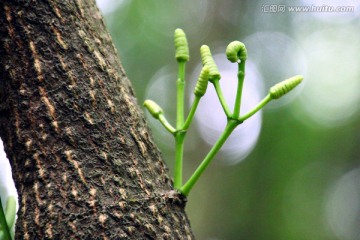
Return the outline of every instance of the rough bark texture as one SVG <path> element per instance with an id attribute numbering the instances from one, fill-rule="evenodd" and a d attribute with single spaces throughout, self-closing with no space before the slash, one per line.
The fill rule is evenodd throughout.
<path id="1" fill-rule="evenodd" d="M 16 232 L 17 239 L 193 239 L 184 208 L 184 200 L 172 191 L 172 184 L 157 148 L 154 144 L 132 90 L 94 0 L 57 1 L 53 0 L 1 0 L 0 5 L 0 135 L 4 142 L 6 152 L 11 163 L 20 201 L 19 217 Z"/>

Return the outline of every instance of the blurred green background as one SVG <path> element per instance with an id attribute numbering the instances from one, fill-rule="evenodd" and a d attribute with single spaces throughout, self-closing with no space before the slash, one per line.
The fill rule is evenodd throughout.
<path id="1" fill-rule="evenodd" d="M 261 112 L 237 131 L 190 194 L 186 209 L 195 235 L 199 239 L 306 240 L 360 239 L 360 170 L 359 166 L 360 150 L 360 93 L 360 34 L 359 1 L 336 1 L 332 0 L 304 1 L 285 1 L 185 0 L 181 1 L 129 0 L 97 0 L 100 6 L 128 76 L 132 82 L 140 105 L 147 97 L 155 100 L 163 107 L 169 120 L 175 122 L 175 86 L 177 65 L 174 59 L 173 32 L 178 27 L 185 30 L 190 46 L 190 61 L 187 66 L 188 102 L 192 99 L 192 88 L 199 72 L 200 57 L 199 49 L 202 44 L 209 45 L 223 74 L 221 83 L 231 106 L 236 85 L 236 68 L 225 61 L 224 52 L 228 43 L 234 40 L 243 41 L 247 46 L 249 58 L 247 63 L 244 96 L 242 110 L 253 106 L 265 96 L 268 88 L 276 83 L 294 75 L 301 74 L 305 77 L 301 87 L 284 98 L 271 103 Z M 226 119 L 213 92 L 210 88 L 209 93 L 202 101 L 194 123 L 188 135 L 185 156 L 185 180 L 194 171 L 221 131 Z M 174 150 L 172 137 L 147 114 L 153 132 L 169 168 L 173 168 Z M 351 6 L 353 11 L 341 8 L 342 12 L 330 12 L 332 7 Z M 301 7 L 292 11 L 291 6 Z"/>

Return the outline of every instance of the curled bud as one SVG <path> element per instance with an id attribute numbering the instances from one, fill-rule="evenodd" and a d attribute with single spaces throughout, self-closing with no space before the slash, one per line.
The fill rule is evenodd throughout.
<path id="1" fill-rule="evenodd" d="M 207 87 L 209 79 L 209 70 L 208 66 L 205 65 L 202 69 L 199 77 L 194 90 L 194 94 L 199 97 L 201 97 L 205 94 Z"/>
<path id="2" fill-rule="evenodd" d="M 303 79 L 303 76 L 299 75 L 292 77 L 281 82 L 277 84 L 270 88 L 269 93 L 271 98 L 273 99 L 277 99 L 281 97 L 293 89 L 299 84 L 300 84 Z"/>
<path id="3" fill-rule="evenodd" d="M 237 41 L 233 41 L 227 46 L 226 51 L 226 55 L 228 60 L 232 62 L 237 62 L 238 60 L 245 61 L 247 58 L 247 51 L 245 45 L 241 42 Z"/>
<path id="4" fill-rule="evenodd" d="M 213 82 L 214 81 L 218 80 L 221 78 L 220 73 L 217 67 L 211 54 L 210 48 L 206 45 L 202 45 L 204 46 L 201 46 L 200 50 L 203 66 L 208 66 L 209 70 L 209 81 Z"/>
<path id="5" fill-rule="evenodd" d="M 189 59 L 189 52 L 188 43 L 186 37 L 186 36 L 183 30 L 178 28 L 178 29 L 175 30 L 174 38 L 175 44 L 175 58 L 176 58 L 178 62 L 182 62 L 190 60 Z"/>
<path id="6" fill-rule="evenodd" d="M 148 110 L 152 116 L 156 119 L 160 118 L 159 117 L 159 115 L 163 114 L 163 111 L 161 107 L 155 102 L 151 100 L 145 100 L 144 105 Z"/>

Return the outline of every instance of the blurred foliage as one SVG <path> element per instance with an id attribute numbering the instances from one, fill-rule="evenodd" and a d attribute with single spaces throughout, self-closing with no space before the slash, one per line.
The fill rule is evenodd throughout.
<path id="1" fill-rule="evenodd" d="M 190 194 L 187 209 L 196 239 L 308 240 L 355 239 L 359 235 L 352 232 L 344 232 L 334 219 L 329 219 L 335 209 L 345 207 L 341 201 L 329 206 L 336 182 L 348 172 L 359 167 L 360 118 L 359 109 L 360 98 L 355 95 L 343 106 L 354 110 L 337 121 L 324 122 L 326 118 L 315 119 L 313 111 L 325 117 L 337 103 L 336 99 L 347 99 L 351 93 L 348 89 L 342 93 L 335 83 L 339 81 L 358 91 L 360 84 L 360 65 L 350 68 L 352 74 L 345 78 L 336 74 L 358 59 L 357 52 L 349 45 L 347 55 L 336 55 L 343 49 L 308 49 L 302 40 L 315 33 L 322 34 L 322 30 L 334 31 L 334 38 L 323 38 L 336 40 L 345 50 L 350 41 L 342 30 L 342 38 L 335 32 L 350 26 L 348 36 L 360 25 L 358 5 L 354 12 L 344 15 L 333 13 L 267 13 L 262 10 L 270 4 L 282 4 L 277 1 L 227 1 L 213 0 L 185 1 L 123 0 L 118 8 L 105 14 L 105 19 L 128 75 L 132 82 L 140 104 L 146 99 L 149 81 L 160 69 L 167 68 L 166 74 L 173 72 L 175 88 L 176 72 L 173 45 L 173 31 L 179 27 L 186 31 L 190 48 L 190 61 L 187 67 L 189 77 L 200 61 L 199 49 L 202 44 L 207 44 L 218 53 L 218 49 L 225 51 L 226 44 L 233 40 L 242 40 L 250 35 L 248 51 L 263 77 L 264 85 L 268 87 L 267 81 L 278 82 L 292 75 L 301 74 L 305 75 L 304 87 L 295 98 L 272 103 L 270 108 L 264 109 L 262 129 L 256 147 L 244 161 L 232 166 L 221 164 L 221 158 L 228 157 L 223 152 Z M 185 154 L 185 180 L 210 148 L 192 126 L 193 135 L 187 145 L 189 150 Z M 173 165 L 173 147 L 164 136 L 164 130 L 154 128 L 154 135 L 171 170 Z M 290 45 L 269 41 L 254 46 L 254 41 L 261 39 L 256 33 L 275 33 L 283 39 L 291 39 Z M 313 101 L 323 98 L 326 103 L 327 93 L 335 100 L 328 105 L 320 105 L 317 111 L 310 107 L 319 105 Z M 309 83 L 321 80 L 332 87 L 321 90 L 323 83 L 315 85 Z M 293 5 L 303 6 L 312 5 L 307 1 L 291 1 Z M 175 95 L 168 94 L 166 101 L 175 104 Z M 353 219 L 347 216 L 337 216 L 350 224 Z M 355 5 L 354 1 L 344 1 L 342 5 Z M 328 66 L 327 61 L 334 61 L 337 67 Z M 312 93 L 311 86 L 318 88 L 315 97 Z M 310 56 L 320 50 L 318 59 Z M 329 75 L 329 79 L 323 79 L 322 73 Z M 358 199 L 354 199 L 355 205 L 360 206 Z M 330 6 L 334 1 L 325 1 Z M 294 59 L 284 58 L 286 54 Z"/>

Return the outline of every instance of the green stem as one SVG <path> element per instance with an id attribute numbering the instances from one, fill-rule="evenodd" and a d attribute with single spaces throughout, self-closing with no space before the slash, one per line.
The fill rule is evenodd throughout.
<path id="1" fill-rule="evenodd" d="M 227 104 L 221 89 L 219 82 L 219 80 L 215 80 L 214 82 L 213 80 L 214 87 L 218 96 L 220 102 L 225 113 L 227 117 L 229 117 L 231 116 L 231 112 Z"/>
<path id="2" fill-rule="evenodd" d="M 196 111 L 198 105 L 200 101 L 201 97 L 195 95 L 195 97 L 194 102 L 193 102 L 188 116 L 182 128 L 180 129 L 184 130 L 187 130 L 189 127 L 192 121 Z"/>
<path id="3" fill-rule="evenodd" d="M 174 178 L 174 188 L 176 189 L 180 189 L 182 185 L 182 175 L 183 155 L 184 141 L 185 139 L 186 131 L 178 131 L 175 136 L 175 159 Z"/>
<path id="4" fill-rule="evenodd" d="M 252 109 L 247 113 L 239 118 L 238 120 L 241 122 L 245 121 L 247 119 L 253 115 L 266 105 L 268 103 L 273 99 L 269 96 L 271 95 L 269 93 L 265 98 Z"/>
<path id="5" fill-rule="evenodd" d="M 236 120 L 229 120 L 222 134 L 207 155 L 193 174 L 185 184 L 181 187 L 180 191 L 183 195 L 188 196 L 189 193 L 195 184 L 213 159 L 225 142 L 234 129 L 240 124 L 240 122 Z"/>
<path id="6" fill-rule="evenodd" d="M 233 115 L 232 117 L 236 119 L 239 117 L 240 113 L 241 101 L 243 85 L 245 74 L 245 60 L 244 60 L 239 63 L 238 64 L 238 83 L 236 97 L 234 107 Z"/>
<path id="7" fill-rule="evenodd" d="M 160 122 L 165 128 L 165 129 L 169 131 L 170 133 L 175 134 L 176 130 L 167 120 L 163 114 L 160 114 L 158 118 L 158 119 Z"/>
<path id="8" fill-rule="evenodd" d="M 0 223 L 2 227 L 2 231 L 4 232 L 4 240 L 11 240 L 10 230 L 9 229 L 6 219 L 4 211 L 2 206 L 1 197 L 0 200 Z"/>
<path id="9" fill-rule="evenodd" d="M 177 115 L 176 128 L 179 130 L 182 126 L 184 122 L 184 100 L 185 78 L 185 63 L 187 62 L 179 62 L 178 65 L 179 66 L 178 70 L 177 89 Z"/>
<path id="10" fill-rule="evenodd" d="M 185 79 L 185 61 L 178 62 L 179 69 L 178 67 L 177 91 L 177 110 L 176 129 L 177 131 L 175 135 L 175 157 L 174 180 L 174 188 L 179 189 L 182 184 L 182 173 L 183 155 L 184 141 L 186 132 L 181 130 L 184 123 L 184 101 Z"/>

